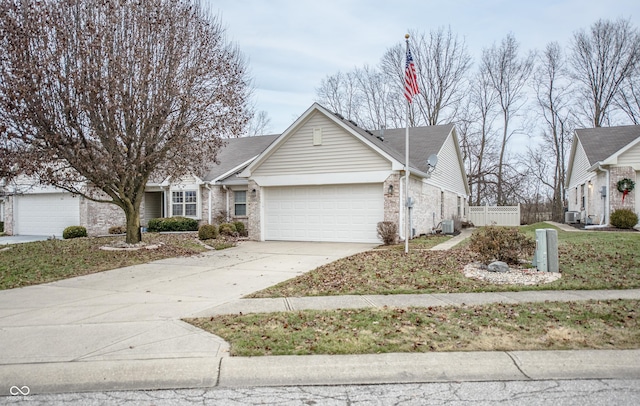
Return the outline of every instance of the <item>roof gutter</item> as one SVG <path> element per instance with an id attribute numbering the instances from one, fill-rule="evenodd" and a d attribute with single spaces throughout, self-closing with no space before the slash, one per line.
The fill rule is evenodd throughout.
<path id="1" fill-rule="evenodd" d="M 601 221 L 601 225 L 607 224 L 609 223 L 610 205 L 611 192 L 610 187 L 610 173 L 609 169 L 605 169 L 599 161 L 597 164 L 598 169 L 606 173 L 606 193 L 605 200 L 603 217 Z"/>

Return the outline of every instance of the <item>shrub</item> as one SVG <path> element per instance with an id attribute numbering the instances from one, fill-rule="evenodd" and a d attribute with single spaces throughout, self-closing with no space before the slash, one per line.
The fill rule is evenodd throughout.
<path id="1" fill-rule="evenodd" d="M 148 227 L 148 232 L 160 232 L 183 231 L 198 231 L 198 220 L 182 217 L 170 217 L 168 218 L 158 218 L 149 220 Z"/>
<path id="2" fill-rule="evenodd" d="M 0 221 L 0 233 L 3 233 L 4 231 L 4 222 L 2 221 Z"/>
<path id="3" fill-rule="evenodd" d="M 502 261 L 511 264 L 517 264 L 520 258 L 533 255 L 535 248 L 535 240 L 529 237 L 516 228 L 492 226 L 487 226 L 475 232 L 470 239 L 470 249 L 478 254 L 483 262 L 488 263 L 494 261 Z"/>
<path id="4" fill-rule="evenodd" d="M 87 231 L 85 227 L 81 226 L 70 226 L 66 228 L 65 228 L 63 232 L 63 239 L 70 239 L 82 237 L 87 237 Z"/>
<path id="5" fill-rule="evenodd" d="M 108 233 L 111 234 L 125 234 L 126 232 L 126 227 L 124 226 L 113 226 L 108 229 Z"/>
<path id="6" fill-rule="evenodd" d="M 232 223 L 224 223 L 219 225 L 219 233 L 222 235 L 232 236 L 236 234 L 237 232 L 236 226 Z"/>
<path id="7" fill-rule="evenodd" d="M 385 245 L 389 245 L 394 244 L 397 240 L 397 224 L 393 222 L 384 221 L 377 223 L 377 234 L 382 240 Z"/>
<path id="8" fill-rule="evenodd" d="M 201 226 L 200 226 L 198 230 L 198 238 L 201 240 L 205 240 L 216 239 L 218 236 L 218 227 L 215 225 L 206 224 Z"/>
<path id="9" fill-rule="evenodd" d="M 613 212 L 610 217 L 610 221 L 611 225 L 617 228 L 624 229 L 630 229 L 634 227 L 638 222 L 638 216 L 632 211 L 628 209 L 618 209 Z"/>
<path id="10" fill-rule="evenodd" d="M 244 223 L 241 221 L 236 221 L 232 223 L 235 227 L 237 232 L 240 236 L 246 237 L 247 235 L 246 227 Z"/>

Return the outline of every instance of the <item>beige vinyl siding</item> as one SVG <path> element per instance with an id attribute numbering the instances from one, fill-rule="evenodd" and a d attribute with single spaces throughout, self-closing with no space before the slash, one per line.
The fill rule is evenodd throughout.
<path id="1" fill-rule="evenodd" d="M 623 153 L 618 157 L 617 164 L 619 166 L 633 166 L 640 169 L 640 144 L 636 144 L 636 145 Z"/>
<path id="2" fill-rule="evenodd" d="M 466 195 L 466 191 L 464 183 L 464 179 L 458 159 L 453 137 L 449 135 L 438 154 L 438 162 L 434 171 L 429 179 L 429 183 L 460 195 Z"/>
<path id="3" fill-rule="evenodd" d="M 571 174 L 571 178 L 568 183 L 569 188 L 577 186 L 585 182 L 589 177 L 588 171 L 591 165 L 589 163 L 588 159 L 584 150 L 581 143 L 578 143 L 574 157 L 573 166 Z"/>
<path id="4" fill-rule="evenodd" d="M 351 134 L 322 114 L 314 113 L 309 118 L 298 130 L 293 133 L 269 156 L 252 172 L 253 176 L 326 173 L 378 171 L 391 169 L 391 163 Z M 313 145 L 319 141 L 317 129 L 321 129 L 321 140 L 320 145 Z M 314 129 L 316 129 L 316 134 L 314 140 Z"/>

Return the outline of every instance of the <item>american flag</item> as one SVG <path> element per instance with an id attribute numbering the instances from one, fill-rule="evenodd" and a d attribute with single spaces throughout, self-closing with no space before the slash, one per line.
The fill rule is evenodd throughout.
<path id="1" fill-rule="evenodd" d="M 410 50 L 407 45 L 406 61 L 405 72 L 405 85 L 404 94 L 410 104 L 412 102 L 413 96 L 419 93 L 416 71 L 415 65 Z"/>

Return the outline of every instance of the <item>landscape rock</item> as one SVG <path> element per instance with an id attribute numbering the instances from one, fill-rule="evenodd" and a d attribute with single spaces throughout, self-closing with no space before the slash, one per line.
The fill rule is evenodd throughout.
<path id="1" fill-rule="evenodd" d="M 509 265 L 502 261 L 496 261 L 489 264 L 487 269 L 491 272 L 495 272 L 504 273 L 509 272 L 510 268 L 509 269 Z"/>

